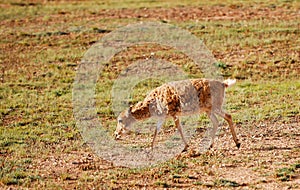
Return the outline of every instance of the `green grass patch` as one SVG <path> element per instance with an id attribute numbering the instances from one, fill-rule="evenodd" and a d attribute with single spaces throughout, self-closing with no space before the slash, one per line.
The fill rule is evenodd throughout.
<path id="1" fill-rule="evenodd" d="M 217 180 L 216 180 L 214 184 L 216 185 L 214 186 L 218 186 L 231 187 L 237 187 L 241 186 L 240 184 L 234 181 L 229 180 L 225 179 L 219 179 Z"/>
<path id="2" fill-rule="evenodd" d="M 287 167 L 281 168 L 276 170 L 276 174 L 275 174 L 277 179 L 279 179 L 281 181 L 290 181 L 297 176 L 298 176 L 297 173 L 299 173 L 300 168 L 300 164 L 298 163 L 296 164 L 294 164 L 289 167 Z"/>
<path id="3" fill-rule="evenodd" d="M 169 188 L 171 186 L 166 182 L 162 181 L 158 181 L 154 183 L 155 185 L 161 187 L 165 188 Z"/>

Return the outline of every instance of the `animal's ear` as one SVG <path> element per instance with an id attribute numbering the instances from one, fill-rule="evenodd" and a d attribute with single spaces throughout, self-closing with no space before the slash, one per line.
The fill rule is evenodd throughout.
<path id="1" fill-rule="evenodd" d="M 127 109 L 126 116 L 127 118 L 131 113 L 131 112 L 133 105 L 129 105 L 131 106 Z"/>

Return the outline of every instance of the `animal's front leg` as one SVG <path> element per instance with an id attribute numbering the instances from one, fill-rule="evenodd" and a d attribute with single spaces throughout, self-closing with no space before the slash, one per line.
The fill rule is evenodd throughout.
<path id="1" fill-rule="evenodd" d="M 185 145 L 185 146 L 183 150 L 184 151 L 186 151 L 188 147 L 188 144 L 185 138 L 183 133 L 182 128 L 179 117 L 176 116 L 172 119 L 174 119 L 175 125 L 178 130 Z"/>
<path id="2" fill-rule="evenodd" d="M 164 122 L 164 119 L 159 119 L 157 123 L 157 126 L 156 126 L 153 138 L 151 145 L 151 149 L 153 150 L 154 144 L 157 134 L 160 130 Z"/>

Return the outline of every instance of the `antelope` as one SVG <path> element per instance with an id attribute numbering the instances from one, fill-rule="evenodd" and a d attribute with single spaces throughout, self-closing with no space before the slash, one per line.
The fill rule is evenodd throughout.
<path id="1" fill-rule="evenodd" d="M 180 116 L 187 115 L 198 114 L 205 112 L 212 122 L 213 126 L 210 136 L 211 136 L 210 149 L 213 145 L 219 123 L 216 115 L 217 115 L 223 118 L 228 122 L 233 139 L 238 149 L 241 146 L 236 134 L 231 115 L 225 112 L 222 108 L 225 95 L 225 89 L 235 84 L 237 80 L 233 79 L 228 79 L 222 82 L 217 80 L 205 79 L 186 79 L 188 80 L 177 81 L 166 83 L 156 88 L 149 93 L 143 101 L 141 101 L 125 110 L 120 113 L 117 119 L 117 126 L 114 135 L 116 140 L 120 139 L 122 134 L 127 133 L 129 130 L 131 125 L 138 121 L 142 121 L 151 117 L 156 117 L 158 119 L 151 145 L 151 149 L 153 149 L 155 140 L 159 131 L 161 128 L 166 118 L 173 118 L 176 127 L 180 134 L 185 146 L 184 151 L 188 149 L 188 144 L 183 134 L 182 127 L 180 121 Z"/>

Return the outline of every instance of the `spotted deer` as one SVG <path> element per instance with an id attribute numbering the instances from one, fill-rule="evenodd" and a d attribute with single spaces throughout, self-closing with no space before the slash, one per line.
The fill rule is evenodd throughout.
<path id="1" fill-rule="evenodd" d="M 136 105 L 132 106 L 120 113 L 117 119 L 117 126 L 114 133 L 115 139 L 119 139 L 123 133 L 127 132 L 133 123 L 153 117 L 157 117 L 158 121 L 151 144 L 151 148 L 153 148 L 156 137 L 166 118 L 173 118 L 176 127 L 180 134 L 185 146 L 184 150 L 188 149 L 188 144 L 183 134 L 182 128 L 179 117 L 185 115 L 199 114 L 199 113 L 204 112 L 208 115 L 214 127 L 210 133 L 211 138 L 210 147 L 212 147 L 217 129 L 219 124 L 218 120 L 216 116 L 217 115 L 225 119 L 228 123 L 235 143 L 238 148 L 240 147 L 240 143 L 236 135 L 231 115 L 222 110 L 225 94 L 225 88 L 229 87 L 235 84 L 236 80 L 232 79 L 228 79 L 222 82 L 216 80 L 204 79 L 189 79 L 187 80 L 177 81 L 166 83 L 161 86 L 156 88 L 149 93 L 143 101 L 137 103 Z"/>

